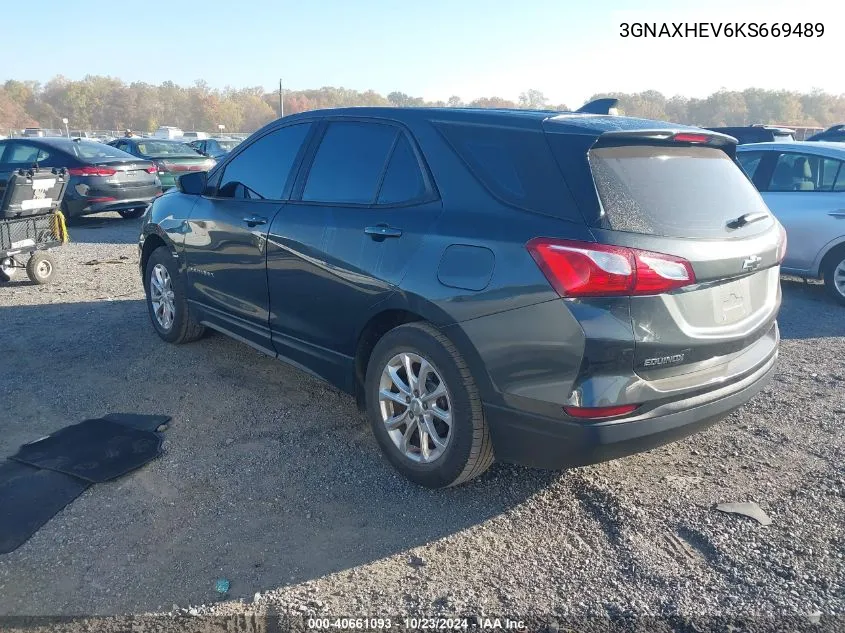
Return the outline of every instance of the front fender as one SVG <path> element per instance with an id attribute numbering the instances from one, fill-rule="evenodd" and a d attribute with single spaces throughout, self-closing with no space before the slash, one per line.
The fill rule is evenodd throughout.
<path id="1" fill-rule="evenodd" d="M 198 197 L 186 195 L 174 190 L 165 194 L 153 201 L 143 218 L 141 232 L 139 238 L 139 266 L 142 272 L 148 258 L 152 251 L 162 245 L 167 246 L 178 261 L 178 270 L 183 273 L 186 265 L 184 255 L 184 247 L 186 236 L 190 229 L 187 221 Z"/>

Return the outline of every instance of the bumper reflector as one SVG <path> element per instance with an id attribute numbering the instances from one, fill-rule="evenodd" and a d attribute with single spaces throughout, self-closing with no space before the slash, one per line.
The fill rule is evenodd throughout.
<path id="1" fill-rule="evenodd" d="M 630 404 L 628 405 L 621 405 L 606 407 L 581 407 L 567 406 L 563 407 L 566 414 L 572 417 L 584 419 L 597 419 L 621 416 L 629 414 L 636 410 L 640 406 L 636 404 Z"/>

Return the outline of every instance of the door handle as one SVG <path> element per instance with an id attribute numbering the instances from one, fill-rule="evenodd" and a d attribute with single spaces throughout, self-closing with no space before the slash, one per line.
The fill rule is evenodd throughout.
<path id="1" fill-rule="evenodd" d="M 243 218 L 243 220 L 248 226 L 253 227 L 259 225 L 263 225 L 267 223 L 267 218 L 260 216 L 254 215 Z"/>
<path id="2" fill-rule="evenodd" d="M 385 224 L 381 224 L 364 228 L 364 232 L 375 239 L 391 237 L 401 237 L 402 233 L 402 230 L 397 228 L 391 227 Z"/>
<path id="3" fill-rule="evenodd" d="M 828 213 L 829 216 L 839 219 L 845 219 L 845 209 L 839 209 Z"/>

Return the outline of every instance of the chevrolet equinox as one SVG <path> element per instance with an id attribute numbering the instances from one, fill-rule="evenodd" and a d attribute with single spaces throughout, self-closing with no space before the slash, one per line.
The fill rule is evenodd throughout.
<path id="1" fill-rule="evenodd" d="M 178 187 L 155 201 L 142 219 L 140 265 L 152 325 L 164 341 L 185 344 L 213 328 L 310 373 L 355 396 L 386 458 L 408 479 L 430 488 L 457 485 L 481 474 L 496 460 L 553 469 L 616 458 L 678 439 L 719 420 L 757 394 L 772 378 L 778 350 L 779 266 L 785 251 L 785 234 L 735 160 L 735 138 L 663 122 L 597 114 L 475 109 L 352 108 L 301 113 L 277 120 L 252 135 L 210 171 L 182 175 Z"/>

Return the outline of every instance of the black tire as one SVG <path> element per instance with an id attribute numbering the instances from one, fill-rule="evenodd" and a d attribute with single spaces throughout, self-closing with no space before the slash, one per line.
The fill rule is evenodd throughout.
<path id="1" fill-rule="evenodd" d="M 141 217 L 144 213 L 146 209 L 145 207 L 140 207 L 140 208 L 121 210 L 118 211 L 122 218 L 127 219 L 136 219 Z"/>
<path id="2" fill-rule="evenodd" d="M 80 216 L 71 215 L 70 211 L 66 203 L 62 203 L 61 211 L 65 219 L 65 225 L 70 226 L 79 223 Z"/>
<path id="3" fill-rule="evenodd" d="M 44 251 L 36 251 L 31 256 L 27 263 L 26 268 L 27 275 L 32 282 L 39 285 L 43 285 L 51 283 L 57 277 L 57 270 L 55 260 L 51 254 Z"/>
<path id="4" fill-rule="evenodd" d="M 450 340 L 435 328 L 425 323 L 409 323 L 391 330 L 380 339 L 370 356 L 365 381 L 367 412 L 376 439 L 388 460 L 400 473 L 413 482 L 429 488 L 440 488 L 458 485 L 479 476 L 489 468 L 494 459 L 492 443 L 476 385 L 465 361 Z M 379 399 L 380 383 L 383 371 L 393 357 L 403 353 L 412 353 L 424 358 L 441 377 L 449 393 L 452 422 L 448 441 L 441 455 L 430 463 L 421 463 L 406 456 L 392 440 L 383 421 Z"/>
<path id="5" fill-rule="evenodd" d="M 2 258 L 0 261 L 0 282 L 5 283 L 10 282 L 15 274 L 16 270 L 13 258 Z M 10 263 L 13 265 L 8 265 Z"/>
<path id="6" fill-rule="evenodd" d="M 189 308 L 184 280 L 169 249 L 165 246 L 159 246 L 149 257 L 144 272 L 144 286 L 148 311 L 153 326 L 160 337 L 167 342 L 178 344 L 192 342 L 202 337 L 205 333 L 205 328 L 196 321 L 191 313 Z M 166 271 L 169 277 L 170 288 L 173 293 L 173 315 L 168 328 L 163 324 L 156 315 L 151 296 L 151 277 L 156 273 L 156 266 L 162 266 Z"/>
<path id="7" fill-rule="evenodd" d="M 835 277 L 837 268 L 841 265 L 845 267 L 845 248 L 837 248 L 825 257 L 823 268 L 823 275 L 825 287 L 829 293 L 831 297 L 841 304 L 845 306 L 845 294 L 837 288 Z M 840 284 L 845 282 L 840 272 Z"/>

